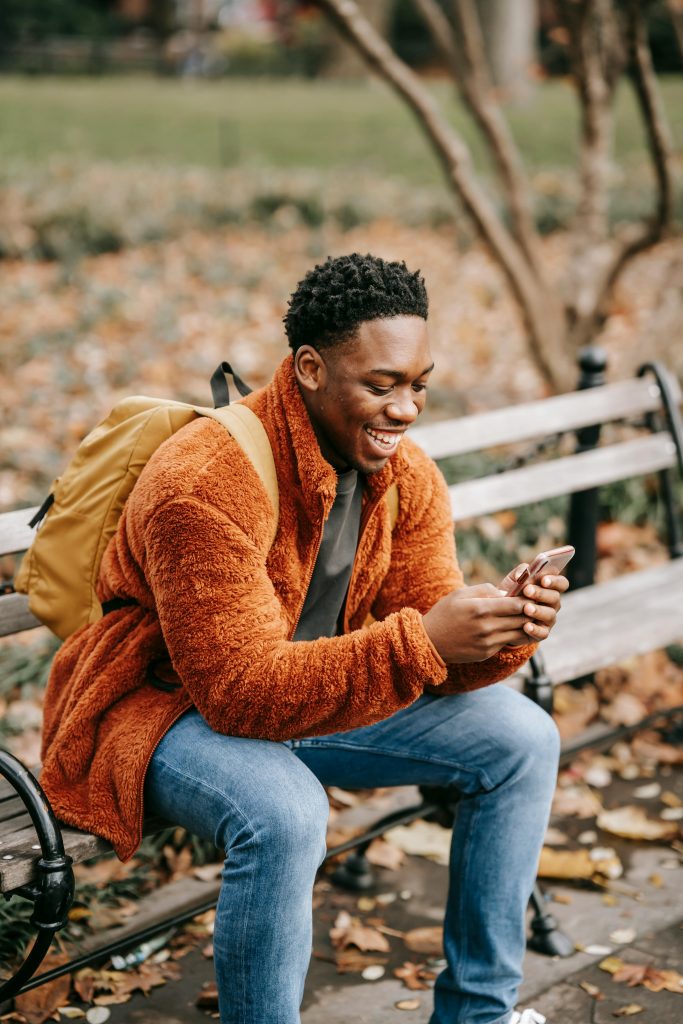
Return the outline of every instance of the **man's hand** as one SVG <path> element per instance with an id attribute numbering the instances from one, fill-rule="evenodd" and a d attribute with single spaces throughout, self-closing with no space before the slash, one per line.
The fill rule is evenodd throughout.
<path id="1" fill-rule="evenodd" d="M 423 623 L 429 638 L 444 661 L 448 663 L 463 663 L 483 661 L 491 657 L 504 647 L 519 646 L 546 638 L 554 625 L 560 606 L 560 594 L 566 591 L 569 584 L 564 576 L 542 576 L 541 585 L 529 583 L 521 596 L 513 597 L 504 596 L 503 591 L 490 584 L 461 588 L 447 595 L 423 616 Z M 505 585 L 515 579 L 526 566 L 519 566 L 503 581 Z"/>
<path id="2" fill-rule="evenodd" d="M 518 646 L 531 641 L 543 640 L 548 636 L 555 623 L 561 602 L 561 594 L 567 591 L 570 582 L 563 576 L 543 575 L 539 583 L 531 582 L 525 586 L 521 596 L 527 599 L 524 604 L 523 611 L 527 619 L 524 629 L 526 635 L 523 639 L 511 642 L 508 646 Z M 518 579 L 522 572 L 529 567 L 524 563 L 515 568 L 501 583 L 501 587 L 505 589 Z"/>

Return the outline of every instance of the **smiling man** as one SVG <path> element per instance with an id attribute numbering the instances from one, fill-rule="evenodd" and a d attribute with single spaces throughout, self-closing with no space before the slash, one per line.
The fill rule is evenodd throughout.
<path id="1" fill-rule="evenodd" d="M 67 640 L 56 657 L 46 696 L 43 784 L 60 817 L 109 838 L 121 858 L 131 857 L 140 841 L 143 812 L 158 814 L 214 841 L 226 854 L 213 940 L 222 1024 L 296 1024 L 311 951 L 311 897 L 316 871 L 324 856 L 328 804 L 323 785 L 357 788 L 413 784 L 452 788 L 460 796 L 454 830 L 443 942 L 447 965 L 435 984 L 432 1024 L 535 1024 L 542 1016 L 514 1010 L 525 943 L 525 913 L 546 825 L 557 765 L 558 738 L 551 718 L 515 691 L 495 684 L 517 669 L 552 628 L 567 580 L 551 576 L 512 599 L 491 585 L 466 587 L 457 563 L 447 487 L 433 462 L 404 434 L 424 408 L 431 369 L 425 282 L 402 264 L 356 254 L 329 260 L 308 273 L 292 296 L 284 324 L 292 351 L 266 387 L 244 400 L 263 422 L 275 457 L 280 501 L 278 524 L 258 474 L 238 445 L 211 419 L 198 419 L 160 447 L 139 478 L 102 562 L 98 595 L 126 603 Z"/>

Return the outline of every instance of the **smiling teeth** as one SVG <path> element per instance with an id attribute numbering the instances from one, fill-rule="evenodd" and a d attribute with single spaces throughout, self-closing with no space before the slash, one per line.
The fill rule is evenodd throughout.
<path id="1" fill-rule="evenodd" d="M 369 428 L 366 428 L 367 433 L 383 447 L 389 449 L 395 447 L 400 439 L 400 434 L 390 433 L 381 433 L 374 431 Z"/>

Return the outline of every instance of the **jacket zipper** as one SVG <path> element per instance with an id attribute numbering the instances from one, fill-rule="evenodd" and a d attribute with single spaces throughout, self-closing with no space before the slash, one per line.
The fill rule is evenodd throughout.
<path id="1" fill-rule="evenodd" d="M 358 538 L 351 573 L 347 590 L 347 599 L 344 606 L 343 630 L 346 634 L 349 625 L 348 618 L 348 596 L 351 592 L 352 585 L 355 573 L 358 553 L 367 524 L 371 516 L 382 498 L 376 498 L 367 503 L 362 512 Z"/>

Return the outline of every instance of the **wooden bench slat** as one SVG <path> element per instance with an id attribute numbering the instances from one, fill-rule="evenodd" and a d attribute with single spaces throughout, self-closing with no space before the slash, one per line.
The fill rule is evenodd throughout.
<path id="1" fill-rule="evenodd" d="M 0 596 L 0 637 L 35 628 L 42 625 L 28 609 L 28 597 L 22 594 L 12 593 L 12 594 Z"/>
<path id="2" fill-rule="evenodd" d="M 676 462 L 676 448 L 670 436 L 666 431 L 555 460 L 551 460 L 476 480 L 469 480 L 449 487 L 454 520 L 458 521 L 578 491 L 673 466 Z"/>
<path id="3" fill-rule="evenodd" d="M 3 802 L 0 806 L 0 840 L 4 839 L 6 833 L 12 829 L 12 824 L 18 816 L 27 813 L 23 802 L 20 796 L 16 795 L 14 797 Z"/>
<path id="4" fill-rule="evenodd" d="M 36 506 L 0 514 L 0 556 L 23 551 L 32 543 L 36 531 L 27 524 L 39 508 Z"/>
<path id="5" fill-rule="evenodd" d="M 650 378 L 623 381 L 515 406 L 416 427 L 410 431 L 410 437 L 432 457 L 436 459 L 534 439 L 614 420 L 634 417 L 661 408 L 661 395 L 658 385 Z M 680 405 L 680 389 L 674 377 L 669 380 L 675 396 Z"/>
<path id="6" fill-rule="evenodd" d="M 553 684 L 566 682 L 630 658 L 668 645 L 683 639 L 683 558 L 651 568 L 632 573 L 566 594 L 562 601 L 562 611 L 550 636 L 540 647 Z"/>

